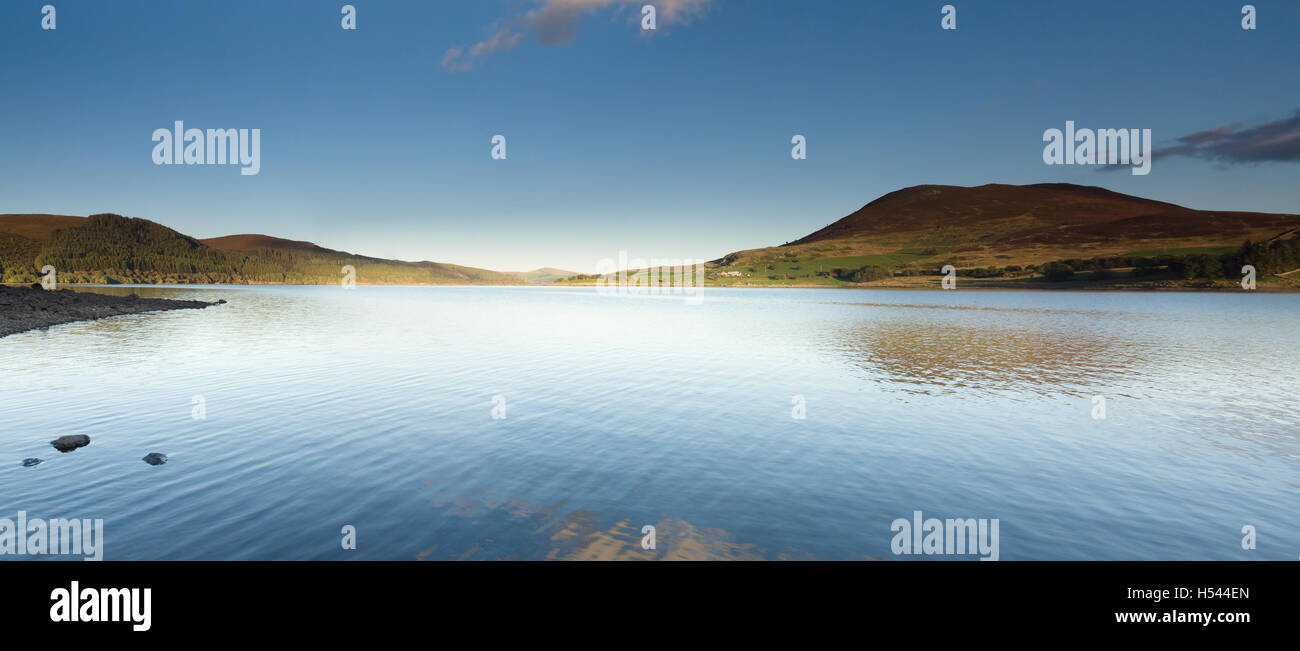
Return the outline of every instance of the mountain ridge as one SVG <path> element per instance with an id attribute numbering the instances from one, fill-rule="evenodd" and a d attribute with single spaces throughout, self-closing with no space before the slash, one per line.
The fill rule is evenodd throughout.
<path id="1" fill-rule="evenodd" d="M 1058 183 L 1018 185 L 991 183 L 978 186 L 916 185 L 886 193 L 830 224 L 785 244 L 732 252 L 707 264 L 709 281 L 724 285 L 855 284 L 937 274 L 941 266 L 951 265 L 962 275 L 1024 279 L 1047 275 L 1048 264 L 1090 271 L 1141 268 L 1147 275 L 1205 273 L 1220 280 L 1239 271 L 1247 254 L 1269 260 L 1270 272 L 1287 276 L 1300 229 L 1300 214 L 1200 210 L 1092 186 Z M 334 284 L 345 264 L 354 267 L 360 284 L 497 284 L 585 282 L 595 277 L 547 267 L 527 272 L 501 272 L 428 261 L 387 260 L 324 248 L 311 242 L 257 234 L 237 234 L 198 240 L 149 220 L 106 214 L 84 217 L 48 214 L 0 214 L 0 280 L 30 283 L 44 264 L 54 264 L 64 282 Z M 1194 272 L 1187 272 L 1187 258 L 1193 258 Z"/>
<path id="2" fill-rule="evenodd" d="M 32 282 L 40 277 L 39 269 L 48 264 L 56 267 L 61 282 L 108 284 L 123 283 L 156 284 L 222 283 L 241 284 L 331 284 L 340 282 L 344 265 L 354 267 L 358 284 L 519 284 L 519 277 L 484 269 L 429 261 L 412 262 L 377 258 L 337 251 L 306 242 L 256 234 L 233 235 L 199 240 L 149 220 L 104 213 L 85 217 L 45 214 L 0 214 L 0 279 L 6 282 Z"/>

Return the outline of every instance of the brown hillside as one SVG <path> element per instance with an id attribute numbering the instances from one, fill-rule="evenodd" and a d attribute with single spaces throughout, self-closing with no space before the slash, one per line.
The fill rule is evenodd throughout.
<path id="1" fill-rule="evenodd" d="M 952 263 L 960 267 L 1038 263 L 1053 260 L 1171 249 L 1205 249 L 1240 245 L 1244 240 L 1264 241 L 1300 227 L 1300 215 L 1196 210 L 1164 202 L 1121 194 L 1098 187 L 1056 183 L 1018 186 L 993 184 L 971 187 L 936 185 L 914 186 L 886 194 L 849 215 L 813 233 L 782 246 L 736 252 L 716 261 L 725 266 L 762 264 L 766 270 L 778 259 L 834 259 L 833 264 L 878 264 L 895 267 L 905 264 Z"/>
<path id="2" fill-rule="evenodd" d="M 1284 223 L 1278 216 L 1259 213 L 1212 213 L 1118 193 L 1098 187 L 1059 183 L 1018 186 L 997 184 L 969 187 L 934 185 L 914 186 L 886 194 L 836 222 L 792 243 L 801 244 L 826 240 L 854 239 L 881 233 L 893 233 L 959 227 L 992 226 L 996 227 L 1015 226 L 1019 237 L 1056 242 L 1052 233 L 1041 233 L 1041 238 L 1032 237 L 1032 231 L 1085 228 L 1090 237 L 1109 234 L 1110 228 L 1087 228 L 1095 225 L 1116 223 L 1115 236 L 1130 236 L 1144 224 L 1160 229 L 1172 224 L 1191 224 L 1203 233 L 1216 232 L 1230 224 Z"/>
<path id="3" fill-rule="evenodd" d="M 252 252 L 271 249 L 271 250 L 286 249 L 316 252 L 333 252 L 310 242 L 291 240 L 258 234 L 240 234 L 199 240 L 203 244 L 222 250 L 242 252 Z"/>
<path id="4" fill-rule="evenodd" d="M 49 214 L 0 214 L 0 233 L 11 233 L 40 242 L 47 241 L 51 232 L 56 229 L 63 228 L 70 228 L 81 224 L 85 219 L 84 217 Z"/>

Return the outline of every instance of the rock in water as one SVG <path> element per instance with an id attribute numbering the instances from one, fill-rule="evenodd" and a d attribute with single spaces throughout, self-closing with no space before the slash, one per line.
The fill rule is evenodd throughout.
<path id="1" fill-rule="evenodd" d="M 168 459 L 167 455 L 155 452 L 147 454 L 142 460 L 151 465 L 163 465 Z"/>
<path id="2" fill-rule="evenodd" d="M 61 452 L 70 452 L 80 447 L 84 447 L 90 443 L 90 438 L 85 435 L 69 435 L 62 436 L 55 440 L 50 444 Z"/>
<path id="3" fill-rule="evenodd" d="M 38 458 L 27 458 L 22 461 L 22 467 L 31 467 L 39 464 L 43 461 Z"/>

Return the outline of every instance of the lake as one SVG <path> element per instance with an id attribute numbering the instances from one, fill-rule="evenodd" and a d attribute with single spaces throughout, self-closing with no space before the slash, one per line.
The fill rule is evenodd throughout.
<path id="1" fill-rule="evenodd" d="M 219 287 L 97 288 L 146 296 L 230 301 L 227 305 L 62 325 L 0 339 L 0 518 L 103 518 L 106 560 L 583 559 L 975 559 L 972 555 L 895 555 L 891 522 L 914 517 L 998 519 L 1001 559 L 1297 560 L 1300 548 L 1300 295 L 1240 293 L 1144 293 L 709 289 L 698 306 L 676 297 L 601 296 L 591 287 Z M 48 442 L 64 434 L 88 434 L 91 445 L 62 455 Z M 1247 525 L 1257 531 L 1257 549 L 1241 548 Z M 355 549 L 342 548 L 344 526 L 355 527 Z M 643 549 L 644 526 L 654 526 L 655 549 Z M 140 459 L 152 451 L 170 456 L 157 467 Z"/>

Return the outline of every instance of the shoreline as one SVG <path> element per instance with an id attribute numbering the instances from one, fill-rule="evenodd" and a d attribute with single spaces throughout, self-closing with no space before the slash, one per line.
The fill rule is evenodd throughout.
<path id="1" fill-rule="evenodd" d="M 1253 290 L 1244 290 L 1238 285 L 1225 286 L 1165 285 L 1122 285 L 1082 282 L 1071 282 L 1031 284 L 976 284 L 977 281 L 958 282 L 956 290 L 944 290 L 936 279 L 933 284 L 846 284 L 838 285 L 816 284 L 705 284 L 704 289 L 810 289 L 843 290 L 930 291 L 1040 292 L 1185 292 L 1226 293 L 1239 292 L 1287 294 L 1300 293 L 1300 286 L 1289 286 L 1260 284 Z M 596 282 L 586 283 L 564 283 L 548 285 L 554 287 L 597 287 Z"/>
<path id="2" fill-rule="evenodd" d="M 1212 284 L 1205 281 L 1190 281 L 1185 284 L 1178 281 L 1156 281 L 1150 284 L 1122 283 L 1082 280 L 1058 282 L 1035 281 L 1001 282 L 979 279 L 959 278 L 957 289 L 969 291 L 1048 291 L 1071 292 L 1215 292 L 1226 293 L 1248 291 L 1256 293 L 1300 293 L 1300 285 L 1261 283 L 1253 290 L 1243 290 L 1238 283 Z M 705 284 L 704 289 L 791 289 L 943 291 L 937 277 L 931 282 L 905 283 L 813 284 L 785 283 Z M 338 284 L 274 283 L 218 283 L 162 284 L 129 283 L 113 284 L 63 283 L 59 286 L 67 288 L 173 288 L 178 289 L 198 287 L 330 287 Z M 358 287 L 498 287 L 526 288 L 597 287 L 597 282 L 526 283 L 516 284 L 482 283 L 378 284 L 356 283 Z M 0 283 L 0 288 L 27 288 L 28 283 Z M 146 300 L 174 300 L 170 299 L 141 299 Z"/>
<path id="3" fill-rule="evenodd" d="M 225 303 L 224 299 L 214 302 L 150 298 L 142 298 L 137 295 L 117 296 L 92 292 L 77 292 L 70 289 L 46 290 L 27 287 L 0 286 L 0 338 L 19 333 L 67 323 L 96 320 L 116 316 L 182 309 L 200 309 Z"/>

